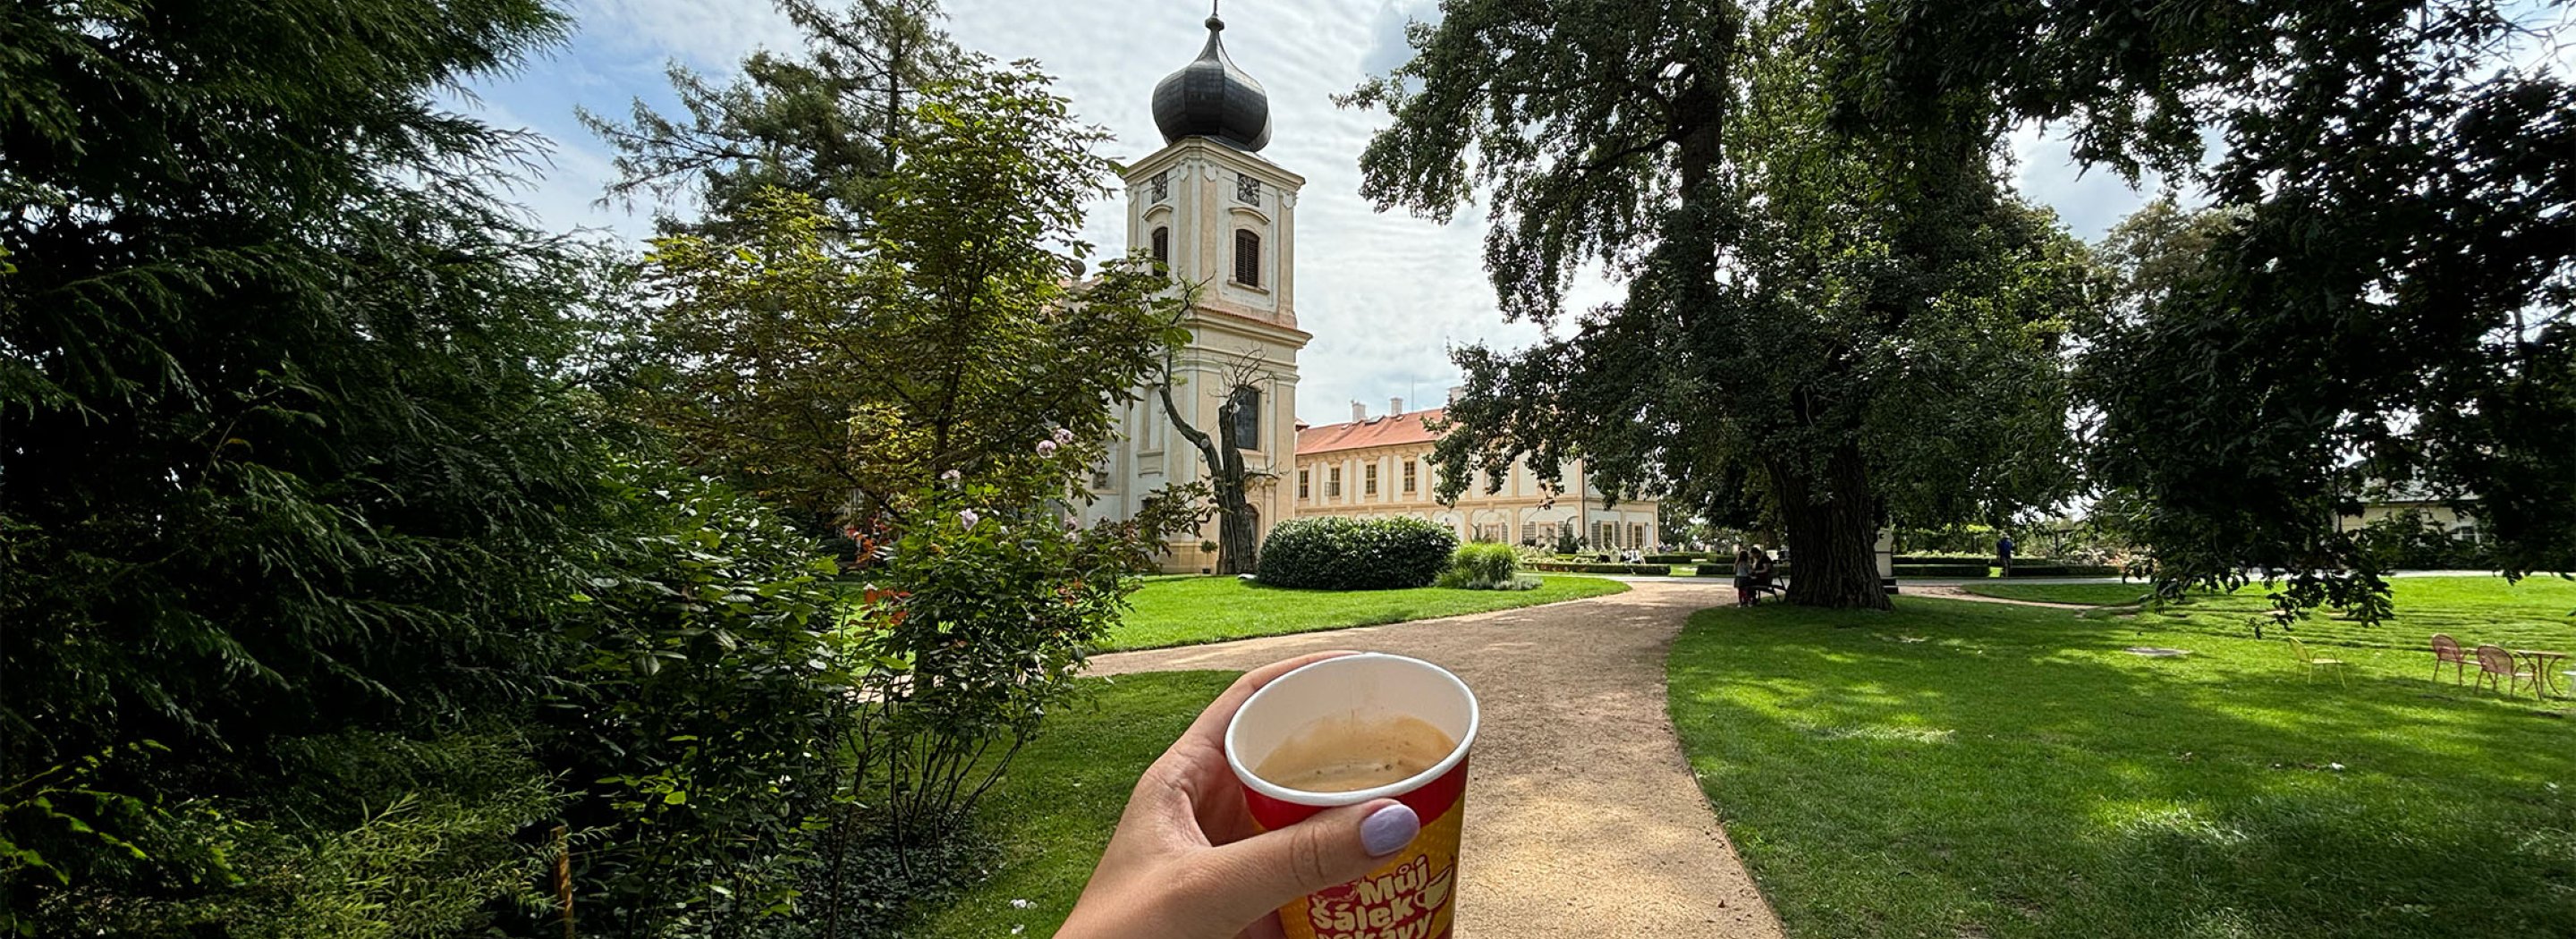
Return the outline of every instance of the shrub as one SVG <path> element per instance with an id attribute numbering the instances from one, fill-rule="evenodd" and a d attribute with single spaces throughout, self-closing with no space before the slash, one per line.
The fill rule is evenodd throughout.
<path id="1" fill-rule="evenodd" d="M 1259 555 L 1259 581 L 1273 586 L 1333 590 L 1397 589 L 1430 586 L 1448 566 L 1458 541 L 1449 530 L 1426 520 L 1406 517 L 1363 519 L 1329 517 L 1291 520 L 1277 525 L 1265 540 Z"/>
<path id="2" fill-rule="evenodd" d="M 2070 575 L 2070 566 L 2053 562 L 2031 562 L 2015 561 L 2009 576 L 2018 577 L 2060 577 Z"/>
<path id="3" fill-rule="evenodd" d="M 1558 562 L 1532 565 L 1533 569 L 1554 572 L 1610 574 L 1623 574 L 1635 576 L 1669 576 L 1672 569 L 1670 565 L 1661 565 L 1579 562 Z"/>
<path id="4" fill-rule="evenodd" d="M 1472 543 L 1459 546 L 1452 555 L 1450 566 L 1439 578 L 1438 586 L 1469 589 L 1528 589 L 1518 586 L 1522 581 L 1517 577 L 1520 561 L 1516 551 L 1507 546 L 1487 543 Z"/>
<path id="5" fill-rule="evenodd" d="M 1644 556 L 1643 563 L 1658 564 L 1687 564 L 1709 559 L 1710 555 L 1702 554 L 1680 553 L 1678 554 L 1653 554 Z"/>
<path id="6" fill-rule="evenodd" d="M 1892 572 L 1895 577 L 1940 578 L 1981 578 L 1989 575 L 1988 567 L 1982 564 L 1900 564 L 1893 567 Z"/>

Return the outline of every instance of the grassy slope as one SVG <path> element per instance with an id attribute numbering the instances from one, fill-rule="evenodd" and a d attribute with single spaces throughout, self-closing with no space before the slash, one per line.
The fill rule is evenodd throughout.
<path id="1" fill-rule="evenodd" d="M 1139 775 L 1235 677 L 1235 672 L 1146 673 L 1087 681 L 1099 692 L 1081 704 L 1050 716 L 1046 732 L 1017 757 L 1005 781 L 989 794 L 978 812 L 997 841 L 989 879 L 930 913 L 926 922 L 905 935 L 937 937 L 1008 937 L 1015 925 L 1028 927 L 1019 935 L 1042 938 L 1057 929 L 1086 882 Z M 1013 899 L 1029 901 L 1027 908 L 1012 906 Z"/>
<path id="2" fill-rule="evenodd" d="M 2504 701 L 2425 680 L 2411 651 L 2341 650 L 2357 667 L 2352 688 L 2307 683 L 2282 643 L 1984 604 L 1902 597 L 1894 614 L 1829 613 L 1781 606 L 1703 611 L 1669 657 L 1670 709 L 1695 771 L 1793 936 L 1849 936 L 2576 936 L 2576 765 L 2568 706 Z M 2152 660 L 2118 651 L 2135 644 L 2186 647 L 2189 658 Z"/>
<path id="3" fill-rule="evenodd" d="M 2424 651 L 2427 674 L 2430 669 L 2429 636 L 2446 632 L 2470 647 L 2489 641 L 2512 648 L 2541 648 L 2576 653 L 2576 582 L 2550 577 L 2532 577 L 2514 585 L 2496 577 L 2425 577 L 2391 579 L 2396 616 L 2377 627 L 2368 627 L 2326 614 L 2296 625 L 2291 633 L 2309 643 Z M 2229 594 L 2204 595 L 2188 603 L 2146 612 L 2134 619 L 2138 625 L 2237 636 L 2250 635 L 2247 621 L 2267 615 L 2271 605 L 2258 585 Z M 1966 585 L 1965 590 L 1987 596 L 2055 603 L 2124 604 L 2137 600 L 2147 589 L 2139 584 L 2029 584 L 1995 583 Z"/>
<path id="4" fill-rule="evenodd" d="M 1147 583 L 1133 598 L 1134 608 L 1103 644 L 1103 651 L 1187 645 L 1243 638 L 1390 623 L 1507 609 L 1622 592 L 1629 589 L 1624 583 L 1599 578 L 1548 575 L 1539 589 L 1524 591 L 1488 591 L 1434 588 L 1347 592 L 1291 590 L 1249 584 L 1230 577 L 1196 577 Z"/>

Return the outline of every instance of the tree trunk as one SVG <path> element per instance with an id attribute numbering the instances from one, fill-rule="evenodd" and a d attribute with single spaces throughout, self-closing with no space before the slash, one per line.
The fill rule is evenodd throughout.
<path id="1" fill-rule="evenodd" d="M 1219 518 L 1217 574 L 1231 575 L 1257 573 L 1257 521 L 1247 495 L 1249 474 L 1230 431 L 1241 404 L 1231 396 L 1220 408 L 1217 423 L 1220 440 L 1204 433 L 1183 418 L 1172 394 L 1167 362 L 1166 377 L 1159 389 L 1167 416 L 1177 431 L 1199 451 L 1208 463 L 1211 493 Z"/>
<path id="2" fill-rule="evenodd" d="M 1821 493 L 1812 481 L 1780 462 L 1771 466 L 1787 536 L 1791 567 L 1786 592 L 1787 601 L 1804 606 L 1843 609 L 1888 609 L 1892 606 L 1881 585 L 1875 562 L 1877 521 L 1863 460 L 1855 446 L 1838 447 L 1825 466 L 1826 484 Z"/>

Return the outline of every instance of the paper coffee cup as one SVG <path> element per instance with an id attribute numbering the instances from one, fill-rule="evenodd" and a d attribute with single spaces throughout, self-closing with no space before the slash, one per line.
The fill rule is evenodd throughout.
<path id="1" fill-rule="evenodd" d="M 1478 730 L 1479 710 L 1472 692 L 1455 675 L 1431 663 L 1397 655 L 1366 653 L 1317 661 L 1282 675 L 1249 697 L 1227 727 L 1224 751 L 1243 788 L 1250 814 L 1262 831 L 1278 830 L 1329 808 L 1392 797 L 1414 809 L 1422 825 L 1413 842 L 1361 879 L 1303 896 L 1278 911 L 1285 935 L 1293 939 L 1439 939 L 1451 935 L 1468 754 Z M 1410 716 L 1430 724 L 1456 742 L 1445 758 L 1414 776 L 1386 785 L 1348 792 L 1310 792 L 1277 785 L 1256 775 L 1253 769 L 1299 732 L 1329 719 Z"/>

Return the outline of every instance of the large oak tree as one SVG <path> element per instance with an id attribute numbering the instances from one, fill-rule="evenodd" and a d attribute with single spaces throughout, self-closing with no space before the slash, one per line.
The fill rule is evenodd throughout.
<path id="1" fill-rule="evenodd" d="M 1804 5 L 1452 0 L 1437 24 L 1412 27 L 1416 58 L 1345 99 L 1394 116 L 1362 157 L 1366 196 L 1445 220 L 1472 195 L 1489 194 L 1494 216 L 1487 265 L 1506 317 L 1536 319 L 1566 334 L 1516 354 L 1475 346 L 1457 353 L 1467 379 L 1437 460 L 1452 496 L 1481 468 L 1493 482 L 1518 457 L 1546 478 L 1568 457 L 1583 457 L 1610 497 L 1662 492 L 1719 515 L 1746 503 L 1777 518 L 1792 551 L 1791 601 L 1822 606 L 1886 607 L 1870 550 L 1892 514 L 1919 526 L 2002 516 L 2065 492 L 2071 483 L 2058 317 L 2090 302 L 2083 253 L 2046 212 L 2019 205 L 1997 176 L 2001 122 L 1977 101 L 1932 101 L 1923 133 L 1885 136 L 1835 122 L 1825 32 Z M 1624 299 L 1569 318 L 1562 309 L 1566 283 L 1583 263 L 1603 262 L 1628 286 Z"/>

